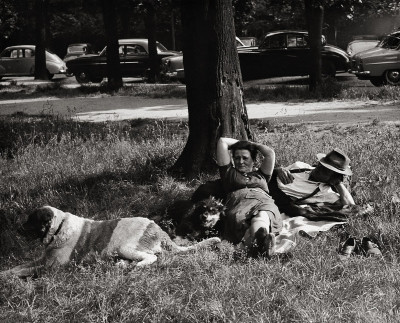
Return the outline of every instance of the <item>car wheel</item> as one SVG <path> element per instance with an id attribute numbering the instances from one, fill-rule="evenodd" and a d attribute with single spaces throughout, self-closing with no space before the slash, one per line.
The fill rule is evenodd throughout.
<path id="1" fill-rule="evenodd" d="M 370 79 L 370 81 L 373 85 L 378 87 L 384 85 L 384 83 L 385 83 L 383 78 L 381 77 L 374 77 Z"/>
<path id="2" fill-rule="evenodd" d="M 393 86 L 400 85 L 400 70 L 389 70 L 385 72 L 385 80 L 386 84 L 391 85 L 395 85 Z"/>
<path id="3" fill-rule="evenodd" d="M 83 71 L 80 71 L 76 73 L 75 77 L 78 83 L 88 83 L 90 82 L 90 78 L 87 72 Z"/>
<path id="4" fill-rule="evenodd" d="M 103 77 L 98 76 L 96 77 L 91 77 L 90 79 L 92 82 L 99 83 L 103 80 Z"/>
<path id="5" fill-rule="evenodd" d="M 47 70 L 47 75 L 49 80 L 52 80 L 54 76 L 54 74 L 52 74 L 48 71 Z"/>
<path id="6" fill-rule="evenodd" d="M 323 78 L 331 77 L 335 77 L 336 73 L 336 69 L 335 64 L 331 61 L 322 61 L 322 65 L 321 72 Z"/>

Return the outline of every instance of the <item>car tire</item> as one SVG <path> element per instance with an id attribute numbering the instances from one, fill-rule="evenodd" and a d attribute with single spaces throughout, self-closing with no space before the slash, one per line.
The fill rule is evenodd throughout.
<path id="1" fill-rule="evenodd" d="M 47 70 L 47 75 L 49 80 L 52 80 L 54 76 L 54 74 L 53 74 L 48 71 Z"/>
<path id="2" fill-rule="evenodd" d="M 331 61 L 323 60 L 325 61 L 322 61 L 321 73 L 323 78 L 334 77 L 335 77 L 336 73 L 336 69 L 335 64 Z"/>
<path id="3" fill-rule="evenodd" d="M 384 79 L 382 78 L 384 77 L 374 77 L 370 79 L 370 81 L 373 85 L 378 87 L 384 85 L 385 83 Z"/>
<path id="4" fill-rule="evenodd" d="M 75 73 L 75 77 L 78 83 L 82 84 L 85 83 L 89 83 L 91 81 L 88 73 L 84 71 L 77 71 L 79 72 Z"/>
<path id="5" fill-rule="evenodd" d="M 103 78 L 103 77 L 98 76 L 96 77 L 90 77 L 91 82 L 98 83 L 102 82 Z"/>
<path id="6" fill-rule="evenodd" d="M 385 72 L 384 76 L 385 80 L 385 83 L 388 85 L 396 86 L 400 85 L 400 70 L 389 70 Z"/>

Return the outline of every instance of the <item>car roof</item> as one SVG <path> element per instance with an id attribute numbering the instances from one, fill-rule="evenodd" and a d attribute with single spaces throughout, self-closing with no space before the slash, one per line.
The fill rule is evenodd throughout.
<path id="1" fill-rule="evenodd" d="M 134 38 L 132 39 L 119 39 L 118 41 L 120 45 L 129 44 L 133 42 L 139 44 L 146 44 L 148 43 L 148 39 L 138 38 Z"/>
<path id="2" fill-rule="evenodd" d="M 73 46 L 83 46 L 92 45 L 89 43 L 72 43 L 74 44 L 69 44 L 68 47 Z"/>
<path id="3" fill-rule="evenodd" d="M 294 33 L 304 34 L 308 34 L 308 32 L 303 30 L 276 30 L 278 31 L 273 31 L 266 34 L 266 38 L 268 36 L 279 34 Z"/>
<path id="4" fill-rule="evenodd" d="M 35 45 L 13 45 L 15 46 L 10 46 L 6 48 L 5 49 L 5 50 L 12 49 L 24 48 L 35 49 Z"/>

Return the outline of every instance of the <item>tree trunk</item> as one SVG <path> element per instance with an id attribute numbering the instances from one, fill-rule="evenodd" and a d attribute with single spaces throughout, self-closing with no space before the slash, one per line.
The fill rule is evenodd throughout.
<path id="1" fill-rule="evenodd" d="M 145 3 L 146 9 L 146 13 L 145 22 L 147 35 L 148 39 L 149 61 L 149 68 L 150 66 L 149 74 L 147 75 L 149 82 L 155 82 L 159 80 L 160 72 L 160 65 L 161 63 L 158 57 L 156 43 L 156 15 L 155 4 L 153 0 L 147 0 Z"/>
<path id="2" fill-rule="evenodd" d="M 236 46 L 232 4 L 232 0 L 182 0 L 181 2 L 185 75 L 189 121 L 189 137 L 182 153 L 174 166 L 172 170 L 178 170 L 188 177 L 193 177 L 202 171 L 216 170 L 215 157 L 216 143 L 221 136 L 226 136 L 244 140 L 252 137 L 246 108 L 243 97 L 243 86 Z"/>
<path id="3" fill-rule="evenodd" d="M 118 40 L 117 23 L 115 5 L 112 0 L 102 0 L 102 4 L 103 16 L 106 38 L 107 48 L 107 68 L 108 88 L 111 90 L 117 90 L 123 85 L 121 72 L 120 65 L 119 53 L 118 49 L 119 47 Z"/>
<path id="4" fill-rule="evenodd" d="M 321 54 L 322 46 L 321 40 L 322 38 L 323 13 L 324 11 L 323 7 L 319 3 L 319 1 L 313 0 L 305 0 L 305 5 L 306 17 L 308 28 L 310 47 L 310 52 L 311 66 L 309 82 L 309 91 L 316 91 L 322 82 L 321 72 L 322 68 Z"/>
<path id="5" fill-rule="evenodd" d="M 176 44 L 175 27 L 175 13 L 173 8 L 171 11 L 171 44 L 171 46 L 172 50 L 176 50 Z"/>
<path id="6" fill-rule="evenodd" d="M 35 62 L 34 79 L 47 80 L 49 79 L 49 75 L 47 71 L 46 62 L 45 46 L 46 42 L 46 29 L 45 25 L 48 0 L 35 0 L 35 7 L 36 29 L 36 35 L 35 58 Z"/>

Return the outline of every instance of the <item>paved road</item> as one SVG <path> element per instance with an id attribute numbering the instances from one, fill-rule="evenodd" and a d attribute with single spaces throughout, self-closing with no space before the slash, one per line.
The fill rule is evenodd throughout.
<path id="1" fill-rule="evenodd" d="M 38 114 L 42 112 L 72 116 L 84 121 L 95 121 L 118 120 L 137 118 L 151 118 L 184 119 L 188 117 L 186 99 L 155 99 L 102 95 L 97 97 L 73 98 L 66 98 L 60 99 L 55 97 L 17 100 L 0 100 L 0 114 L 11 114 L 19 111 L 31 114 Z M 388 104 L 382 105 L 377 102 L 335 101 L 336 102 L 288 103 L 250 103 L 246 105 L 250 119 L 261 118 L 274 119 L 286 122 L 297 122 L 301 121 L 314 122 L 370 122 L 376 120 L 400 122 L 400 107 L 394 104 Z M 307 83 L 307 78 L 277 78 L 248 82 L 244 86 L 258 85 L 273 86 L 284 83 L 293 85 L 303 86 Z M 350 74 L 337 76 L 345 82 L 354 83 L 354 86 L 371 86 L 368 84 L 363 84 Z M 71 87 L 78 86 L 73 78 L 58 77 L 51 82 L 60 82 Z M 31 78 L 16 78 L 18 83 L 32 84 L 32 85 L 44 83 L 43 81 L 35 81 Z M 127 79 L 127 84 L 137 84 L 138 79 Z M 7 84 L 10 80 L 6 79 L 1 82 Z"/>

